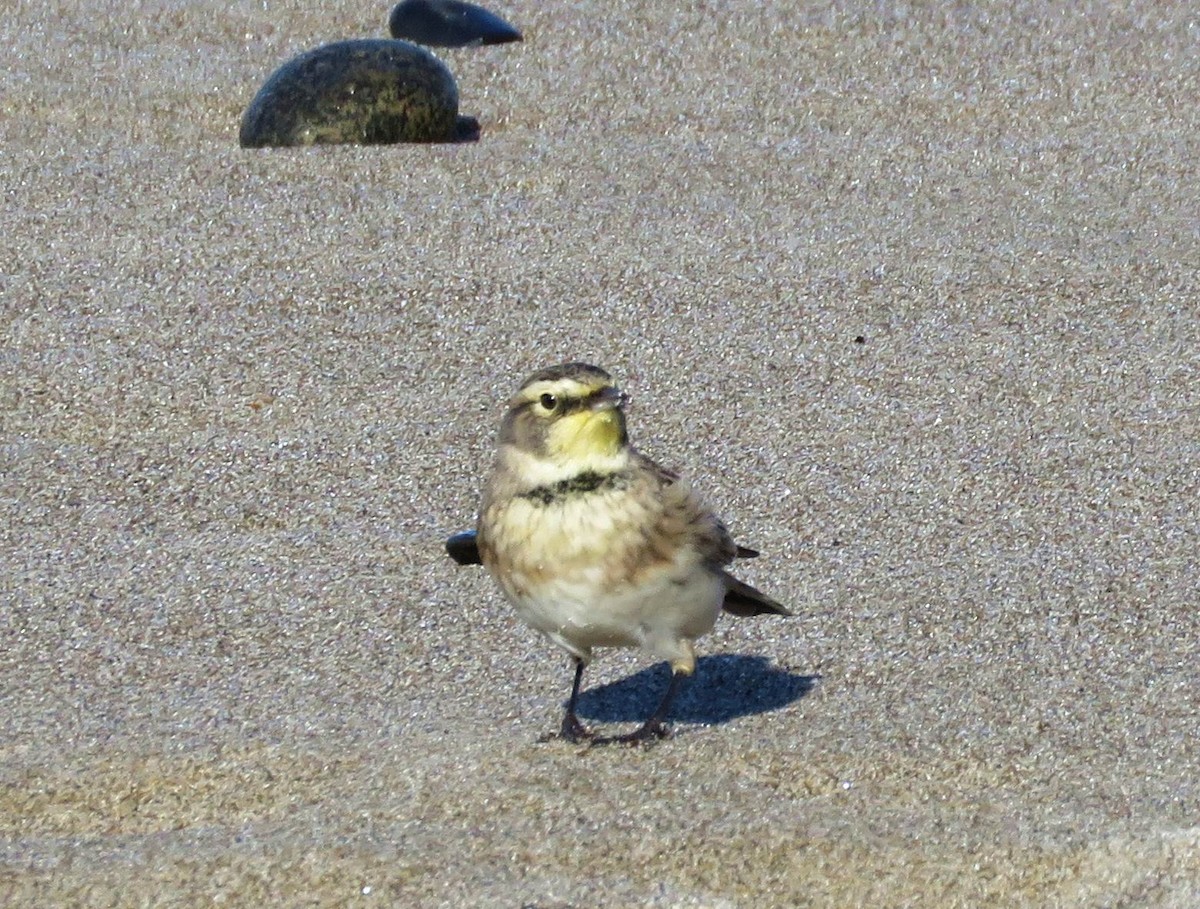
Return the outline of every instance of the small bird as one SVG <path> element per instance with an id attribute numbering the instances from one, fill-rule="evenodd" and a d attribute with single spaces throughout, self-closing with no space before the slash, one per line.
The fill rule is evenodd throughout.
<path id="1" fill-rule="evenodd" d="M 476 530 L 456 534 L 447 541 L 447 551 L 459 564 L 483 564 L 499 584 L 521 619 L 573 657 L 574 681 L 558 736 L 571 742 L 643 744 L 670 735 L 665 720 L 682 681 L 695 672 L 695 640 L 711 630 L 721 609 L 739 616 L 792 614 L 783 606 L 724 570 L 737 557 L 754 557 L 758 553 L 736 545 L 725 527 L 679 477 L 630 446 L 624 409 L 628 400 L 604 369 L 580 362 L 549 367 L 530 375 L 510 402 L 500 430 L 495 465 L 485 488 Z M 596 647 L 635 647 L 670 664 L 671 678 L 661 702 L 639 728 L 626 735 L 601 739 L 578 719 L 576 711 L 583 672 Z"/>

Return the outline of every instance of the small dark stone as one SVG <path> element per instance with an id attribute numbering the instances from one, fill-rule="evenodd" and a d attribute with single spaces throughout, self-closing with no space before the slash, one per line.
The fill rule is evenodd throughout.
<path id="1" fill-rule="evenodd" d="M 239 137 L 242 147 L 303 146 L 318 144 L 387 144 L 401 142 L 452 142 L 478 139 L 479 125 L 475 119 L 458 115 L 458 91 L 453 75 L 431 52 L 405 41 L 382 39 L 360 39 L 327 44 L 293 58 L 268 78 L 243 115 Z"/>
<path id="2" fill-rule="evenodd" d="M 389 21 L 390 34 L 395 38 L 408 40 L 430 46 L 455 47 L 499 44 L 523 40 L 521 33 L 500 17 L 481 7 L 459 0 L 405 0 L 393 8 Z"/>
<path id="3" fill-rule="evenodd" d="M 854 343 L 859 344 L 865 344 L 866 340 L 865 336 L 859 335 L 854 338 Z"/>

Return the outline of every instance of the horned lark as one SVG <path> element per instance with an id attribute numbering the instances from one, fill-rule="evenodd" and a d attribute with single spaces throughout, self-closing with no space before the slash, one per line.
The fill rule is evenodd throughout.
<path id="1" fill-rule="evenodd" d="M 575 715 L 582 674 L 596 647 L 636 647 L 671 664 L 671 679 L 663 699 L 645 722 L 632 734 L 594 741 L 640 743 L 669 735 L 665 719 L 682 680 L 695 672 L 695 640 L 711 630 L 721 609 L 740 616 L 763 614 L 791 615 L 782 605 L 727 573 L 724 567 L 738 557 L 752 557 L 758 553 L 735 545 L 725 527 L 679 478 L 630 446 L 623 407 L 628 400 L 604 370 L 582 362 L 546 368 L 530 376 L 511 400 L 501 428 L 494 469 L 485 489 L 476 531 L 459 534 L 447 541 L 448 553 L 461 564 L 483 564 L 496 579 L 520 618 L 574 658 L 574 680 L 559 735 L 572 742 L 595 737 Z"/>

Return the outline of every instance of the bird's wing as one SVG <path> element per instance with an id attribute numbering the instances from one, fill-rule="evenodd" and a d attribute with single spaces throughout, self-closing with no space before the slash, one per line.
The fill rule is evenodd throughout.
<path id="1" fill-rule="evenodd" d="M 687 538 L 700 552 L 705 561 L 715 566 L 727 565 L 743 552 L 736 545 L 724 524 L 713 514 L 678 473 L 664 468 L 639 452 L 635 452 L 634 456 L 642 467 L 646 469 L 661 489 L 664 506 L 659 518 L 658 531 L 667 538 Z"/>
<path id="2" fill-rule="evenodd" d="M 634 449 L 631 455 L 637 464 L 651 472 L 661 485 L 670 485 L 679 481 L 681 476 L 678 472 L 667 468 L 659 464 L 641 452 Z"/>
<path id="3" fill-rule="evenodd" d="M 737 558 L 756 558 L 760 554 L 755 550 L 736 544 L 722 521 L 705 508 L 694 493 L 680 479 L 679 474 L 661 467 L 638 452 L 637 456 L 642 463 L 653 470 L 660 484 L 679 488 L 684 495 L 675 501 L 677 510 L 685 516 L 693 530 L 694 543 L 699 546 L 705 557 L 715 567 L 727 565 Z M 740 581 L 718 567 L 726 585 L 726 594 L 722 607 L 733 615 L 744 616 L 768 614 L 788 616 L 792 614 L 786 607 L 751 586 Z"/>

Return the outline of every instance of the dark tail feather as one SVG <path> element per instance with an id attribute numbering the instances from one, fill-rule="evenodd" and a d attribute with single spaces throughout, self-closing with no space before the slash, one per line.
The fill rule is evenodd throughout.
<path id="1" fill-rule="evenodd" d="M 477 544 L 476 531 L 464 531 L 451 536 L 446 542 L 446 549 L 451 558 L 460 565 L 473 565 L 482 564 Z"/>
<path id="2" fill-rule="evenodd" d="M 750 616 L 766 614 L 773 614 L 783 616 L 791 616 L 791 612 L 781 604 L 752 587 L 723 572 L 727 590 L 723 605 L 724 610 L 736 616 Z"/>

